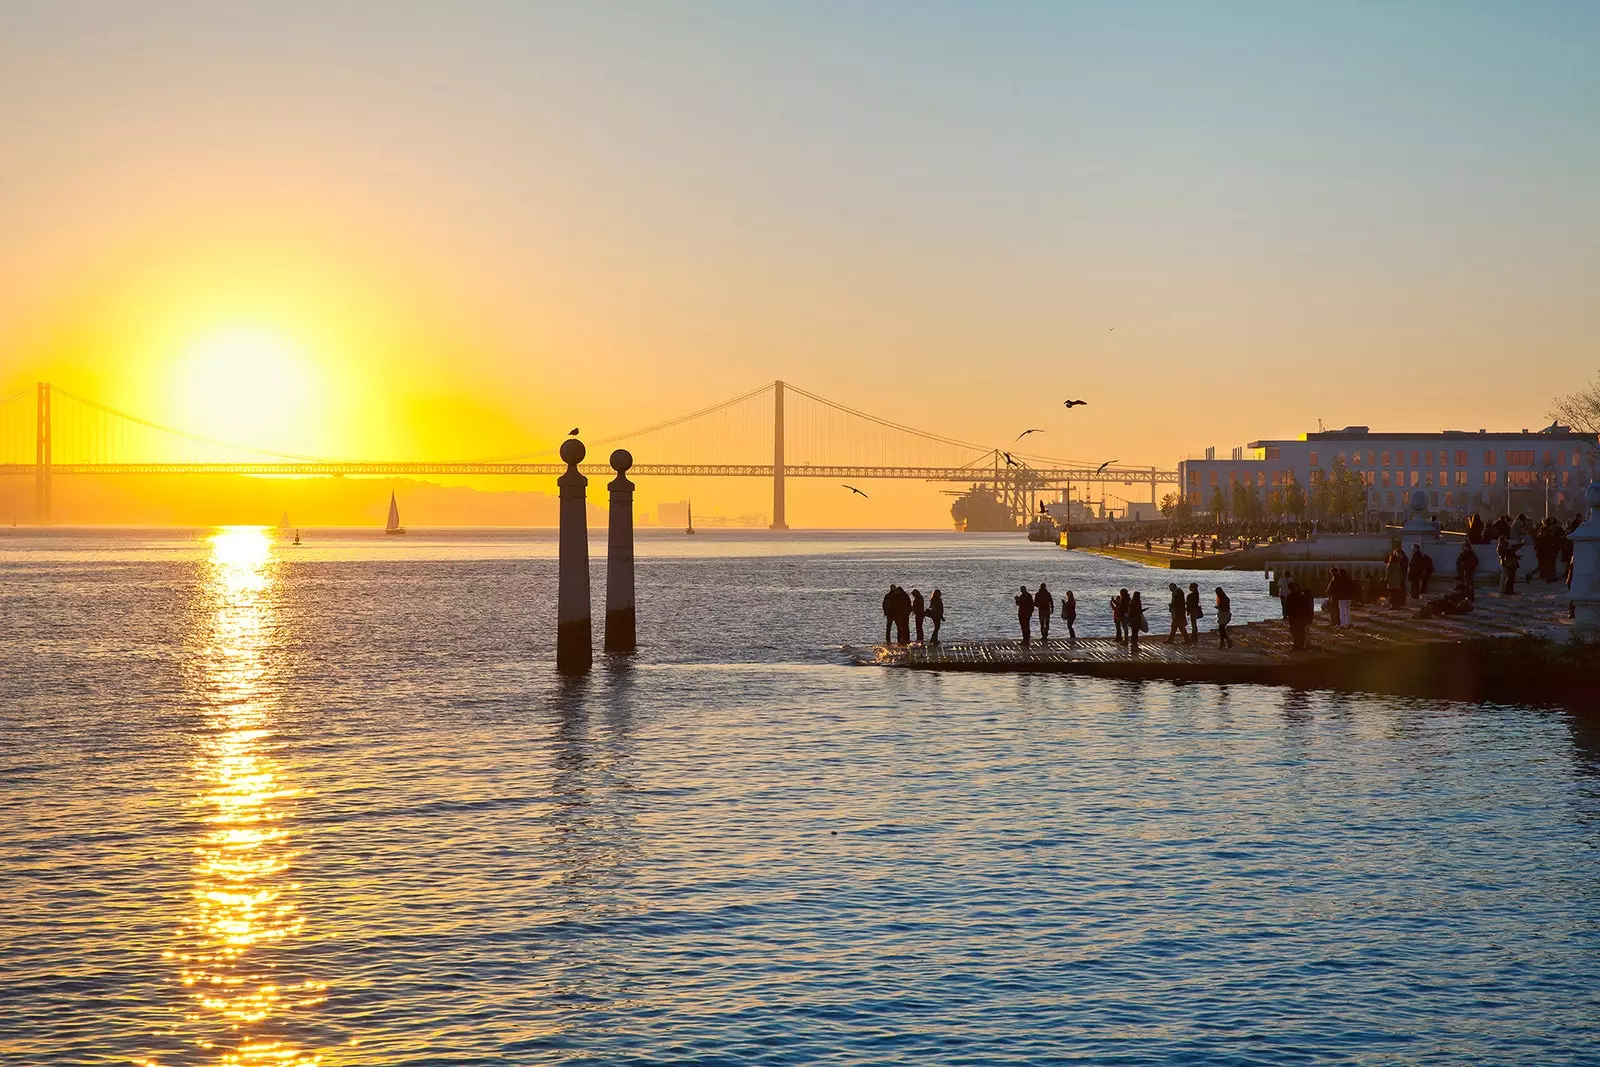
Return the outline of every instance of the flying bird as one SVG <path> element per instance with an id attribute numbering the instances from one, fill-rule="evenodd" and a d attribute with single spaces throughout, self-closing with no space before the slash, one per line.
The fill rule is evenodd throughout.
<path id="1" fill-rule="evenodd" d="M 1008 466 L 1018 466 L 1021 465 L 1017 463 L 1009 452 L 1001 452 Z"/>
<path id="2" fill-rule="evenodd" d="M 575 427 L 569 431 L 568 436 L 577 436 L 580 432 L 580 428 Z"/>
<path id="3" fill-rule="evenodd" d="M 1112 328 L 1108 328 L 1108 332 L 1114 332 L 1115 328 L 1116 327 L 1110 327 Z"/>
<path id="4" fill-rule="evenodd" d="M 845 484 L 844 487 L 848 489 L 853 493 L 868 499 L 868 494 L 851 485 Z"/>
<path id="5" fill-rule="evenodd" d="M 1017 436 L 1016 440 L 1020 440 L 1027 435 L 1037 432 L 1042 432 L 1042 428 L 1031 428 L 1024 431 Z"/>
<path id="6" fill-rule="evenodd" d="M 1114 459 L 1114 460 L 1103 462 L 1096 471 L 1097 474 L 1105 470 L 1111 464 L 1118 461 Z"/>
<path id="7" fill-rule="evenodd" d="M 1076 406 L 1086 405 L 1087 401 L 1079 400 L 1069 399 L 1064 401 L 1064 405 L 1070 409 Z"/>

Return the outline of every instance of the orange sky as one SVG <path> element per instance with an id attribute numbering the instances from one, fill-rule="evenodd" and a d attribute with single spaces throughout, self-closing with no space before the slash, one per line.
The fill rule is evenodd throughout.
<path id="1" fill-rule="evenodd" d="M 1393 429 L 1538 427 L 1553 397 L 1592 376 L 1600 312 L 1600 136 L 1586 115 L 1600 87 L 1578 40 L 1593 40 L 1595 14 L 1560 6 L 1433 5 L 1313 14 L 1239 5 L 874 6 L 820 4 L 800 10 L 713 3 L 649 8 L 348 5 L 335 12 L 162 3 L 125 11 L 52 4 L 0 13 L 0 138 L 8 155 L 0 230 L 0 396 L 42 380 L 190 431 L 278 451 L 381 458 L 482 457 L 551 446 L 572 423 L 602 431 L 655 422 L 780 377 L 858 408 L 965 439 L 1004 444 L 1025 426 L 1044 426 L 1037 452 L 1167 466 L 1191 451 L 1352 422 Z M 797 524 L 944 525 L 949 501 L 927 486 L 881 486 L 868 503 L 801 485 Z M 764 486 L 707 484 L 642 488 L 646 501 L 694 494 L 707 511 L 767 510 Z M 1066 416 L 1058 401 L 1073 393 L 1092 401 Z"/>

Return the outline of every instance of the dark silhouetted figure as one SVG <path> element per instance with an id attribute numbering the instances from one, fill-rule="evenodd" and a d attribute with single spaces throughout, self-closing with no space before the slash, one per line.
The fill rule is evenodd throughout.
<path id="1" fill-rule="evenodd" d="M 1140 593 L 1135 592 L 1127 602 L 1126 609 L 1130 646 L 1131 650 L 1137 652 L 1139 645 L 1139 634 L 1147 630 L 1148 626 Z M 1123 596 L 1127 595 L 1124 589 Z"/>
<path id="2" fill-rule="evenodd" d="M 1022 634 L 1022 643 L 1025 647 L 1030 644 L 1031 636 L 1030 626 L 1034 610 L 1034 599 L 1025 585 L 1020 587 L 1020 593 L 1013 598 L 1017 608 L 1018 619 Z"/>
<path id="3" fill-rule="evenodd" d="M 1110 604 L 1115 630 L 1115 640 L 1120 643 L 1126 640 L 1125 618 L 1120 598 L 1113 595 L 1110 599 Z"/>
<path id="4" fill-rule="evenodd" d="M 1431 575 L 1432 567 L 1431 560 L 1423 553 L 1421 545 L 1414 545 L 1413 551 L 1408 562 L 1408 576 L 1410 584 L 1410 595 L 1414 598 L 1421 598 L 1426 591 L 1426 579 Z"/>
<path id="5" fill-rule="evenodd" d="M 1230 599 L 1222 587 L 1215 587 L 1215 600 L 1220 648 L 1231 648 L 1233 643 L 1227 632 L 1228 625 L 1231 621 L 1231 603 Z"/>
<path id="6" fill-rule="evenodd" d="M 915 632 L 915 639 L 918 644 L 924 643 L 924 619 L 926 612 L 923 594 L 917 589 L 913 589 L 911 593 L 911 613 L 914 620 Z"/>
<path id="7" fill-rule="evenodd" d="M 1169 583 L 1170 596 L 1169 601 L 1169 608 L 1171 617 L 1169 633 L 1166 643 L 1174 643 L 1176 636 L 1183 635 L 1187 644 L 1185 597 L 1181 588 L 1175 583 Z"/>
<path id="8" fill-rule="evenodd" d="M 1075 628 L 1077 609 L 1074 592 L 1070 588 L 1065 594 L 1062 604 L 1062 619 L 1068 628 L 1069 640 L 1075 643 L 1076 639 Z"/>
<path id="9" fill-rule="evenodd" d="M 1476 553 L 1471 542 L 1467 541 L 1463 545 L 1456 562 L 1456 577 L 1463 582 L 1475 600 L 1475 576 L 1480 564 Z"/>
<path id="10" fill-rule="evenodd" d="M 1189 622 L 1189 630 L 1188 643 L 1198 643 L 1200 629 L 1200 619 L 1204 616 L 1197 584 L 1191 581 L 1185 604 Z"/>
<path id="11" fill-rule="evenodd" d="M 911 598 L 903 588 L 896 585 L 895 625 L 898 643 L 904 645 L 909 643 L 910 617 L 912 605 Z"/>
<path id="12" fill-rule="evenodd" d="M 892 584 L 882 600 L 882 609 L 885 619 L 885 628 L 884 645 L 890 644 L 892 640 L 892 634 L 897 600 L 896 596 L 897 586 Z"/>
<path id="13" fill-rule="evenodd" d="M 1038 614 L 1041 639 L 1047 643 L 1054 611 L 1054 600 L 1045 583 L 1041 582 L 1034 596 L 1034 604 Z"/>
<path id="14" fill-rule="evenodd" d="M 1293 649 L 1297 651 L 1307 650 L 1306 638 L 1315 614 L 1315 605 L 1313 596 L 1296 581 L 1291 581 L 1288 595 L 1285 599 L 1284 610 L 1291 633 Z"/>
<path id="15" fill-rule="evenodd" d="M 933 625 L 931 639 L 932 643 L 939 643 L 940 637 L 940 631 L 945 612 L 941 591 L 936 588 L 932 592 L 928 605 L 928 616 L 931 620 Z"/>
<path id="16" fill-rule="evenodd" d="M 1507 535 L 1500 535 L 1497 544 L 1497 554 L 1502 568 L 1501 593 L 1512 596 L 1516 591 L 1517 570 L 1519 562 L 1519 545 L 1512 544 Z"/>
<path id="17" fill-rule="evenodd" d="M 1406 596 L 1406 583 L 1407 561 L 1404 552 L 1397 547 L 1391 551 L 1386 561 L 1386 585 L 1391 608 L 1396 610 L 1404 607 Z"/>

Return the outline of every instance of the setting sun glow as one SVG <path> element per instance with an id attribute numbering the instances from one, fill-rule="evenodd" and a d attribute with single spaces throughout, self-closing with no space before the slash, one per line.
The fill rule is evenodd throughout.
<path id="1" fill-rule="evenodd" d="M 315 404 L 316 370 L 310 353 L 292 338 L 271 328 L 248 325 L 233 325 L 202 333 L 187 345 L 174 368 L 174 394 L 197 432 L 232 442 L 281 448 L 306 439 L 306 415 Z"/>

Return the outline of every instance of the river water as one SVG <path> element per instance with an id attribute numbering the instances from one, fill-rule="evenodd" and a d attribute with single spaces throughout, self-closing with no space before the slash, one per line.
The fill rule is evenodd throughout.
<path id="1" fill-rule="evenodd" d="M 946 535 L 640 535 L 640 654 L 570 683 L 552 674 L 554 542 L 549 532 L 322 533 L 295 548 L 262 531 L 6 531 L 0 537 L 0 1063 L 21 1065 L 828 1064 L 1574 1064 L 1600 1061 L 1600 720 L 1565 711 L 1230 687 L 1033 676 L 942 675 L 853 666 L 843 647 L 881 637 L 877 603 L 887 581 L 945 591 L 949 637 L 1005 632 L 1019 582 L 1077 590 L 1088 632 L 1106 632 L 1109 592 L 1126 584 L 1160 606 L 1166 573 L 1005 538 Z M 1226 575 L 1240 621 L 1274 610 L 1258 575 Z"/>

